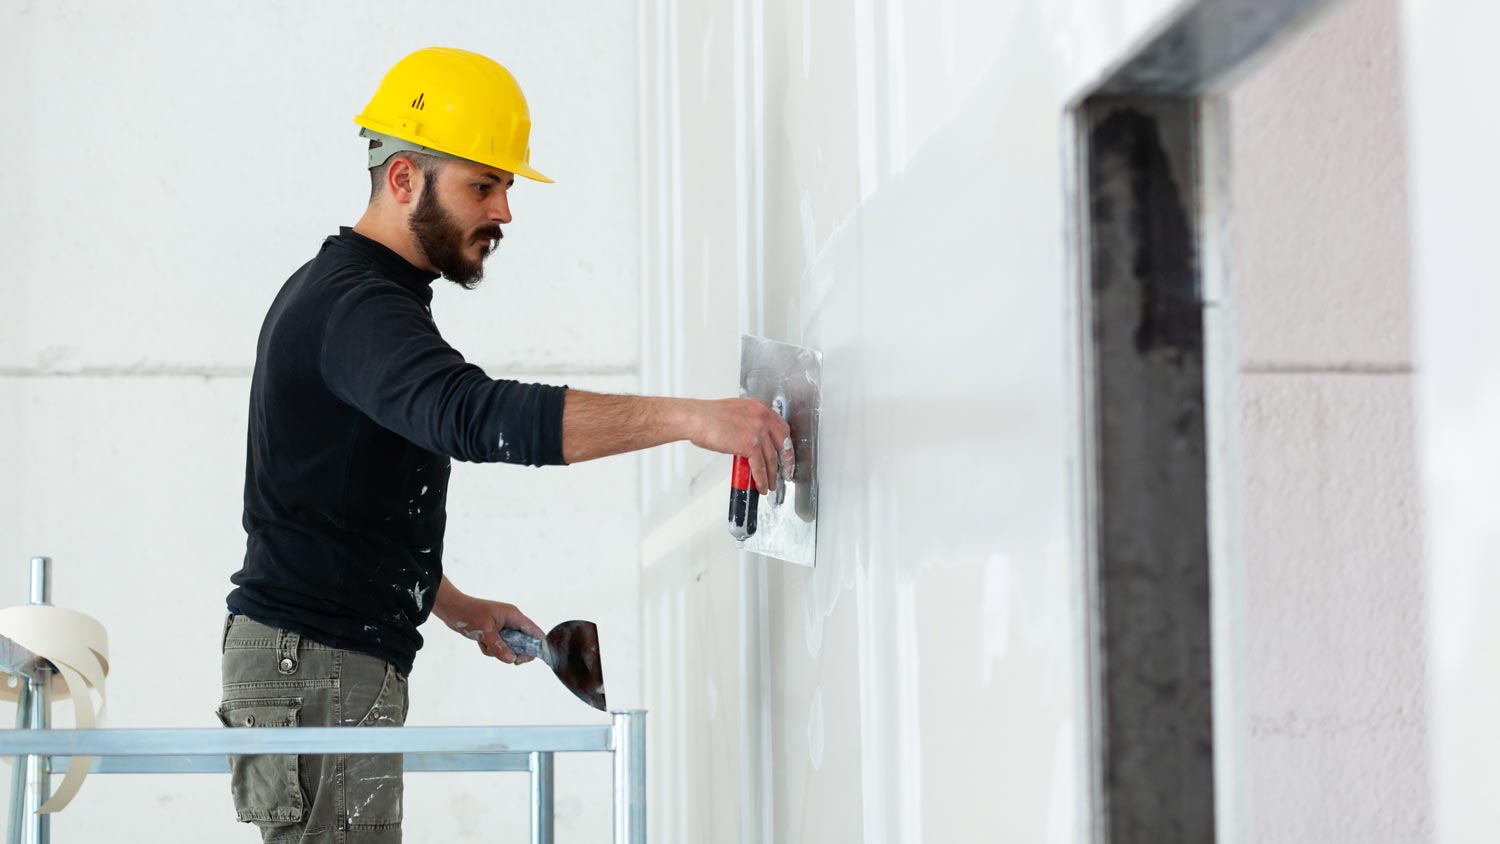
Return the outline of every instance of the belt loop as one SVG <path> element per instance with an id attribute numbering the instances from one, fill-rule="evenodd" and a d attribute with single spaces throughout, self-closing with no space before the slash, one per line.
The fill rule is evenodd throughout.
<path id="1" fill-rule="evenodd" d="M 221 655 L 227 650 L 227 638 L 236 616 L 232 613 L 226 613 L 226 618 L 223 627 L 221 638 Z"/>
<path id="2" fill-rule="evenodd" d="M 298 666 L 297 654 L 300 641 L 300 635 L 294 632 L 282 630 L 279 634 L 278 655 L 278 669 L 281 674 L 294 674 Z"/>

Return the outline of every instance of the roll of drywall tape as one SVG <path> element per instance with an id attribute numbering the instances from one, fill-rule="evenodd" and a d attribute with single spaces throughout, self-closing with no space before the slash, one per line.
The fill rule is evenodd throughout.
<path id="1" fill-rule="evenodd" d="M 0 609 L 0 634 L 49 662 L 56 668 L 52 685 L 52 701 L 72 697 L 76 728 L 87 729 L 102 726 L 106 710 L 105 679 L 109 669 L 107 635 L 103 626 L 93 618 L 75 611 L 47 605 L 25 605 Z M 92 763 L 92 757 L 77 757 L 71 760 L 68 771 L 58 789 L 40 810 L 43 814 L 63 809 L 77 793 Z M 0 682 L 0 700 L 17 700 L 19 689 Z M 98 705 L 96 710 L 89 688 L 98 692 Z"/>

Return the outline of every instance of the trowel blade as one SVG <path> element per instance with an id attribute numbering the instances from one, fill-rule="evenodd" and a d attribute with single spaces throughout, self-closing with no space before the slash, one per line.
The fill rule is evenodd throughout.
<path id="1" fill-rule="evenodd" d="M 744 542 L 745 549 L 809 567 L 815 564 L 818 499 L 818 435 L 821 394 L 821 352 L 752 335 L 742 335 L 740 389 L 743 396 L 757 398 L 774 407 L 784 407 L 784 415 L 790 425 L 796 464 L 792 478 L 778 480 L 779 489 L 764 496 L 759 503 L 754 532 Z"/>
<path id="2" fill-rule="evenodd" d="M 573 620 L 556 625 L 547 635 L 543 657 L 563 684 L 582 701 L 600 711 L 607 711 L 598 632 L 594 622 Z"/>

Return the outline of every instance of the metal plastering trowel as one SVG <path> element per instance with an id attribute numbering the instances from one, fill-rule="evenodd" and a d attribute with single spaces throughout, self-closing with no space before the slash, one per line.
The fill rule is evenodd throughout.
<path id="1" fill-rule="evenodd" d="M 506 628 L 500 631 L 500 637 L 511 650 L 519 655 L 539 658 L 549 665 L 561 682 L 581 700 L 595 709 L 607 711 L 597 628 L 593 622 L 574 620 L 558 624 L 541 640 L 519 630 Z"/>
<path id="2" fill-rule="evenodd" d="M 745 334 L 741 345 L 740 395 L 763 400 L 789 423 L 796 463 L 791 479 L 778 474 L 777 488 L 762 499 L 751 480 L 748 461 L 736 457 L 731 480 L 729 532 L 744 543 L 744 549 L 810 567 L 815 564 L 818 499 L 817 472 L 817 445 L 821 388 L 821 354 L 817 351 Z"/>

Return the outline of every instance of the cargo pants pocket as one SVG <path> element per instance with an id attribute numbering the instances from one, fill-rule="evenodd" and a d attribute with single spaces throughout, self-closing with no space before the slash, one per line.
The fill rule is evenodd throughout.
<path id="1" fill-rule="evenodd" d="M 399 829 L 402 819 L 404 759 L 401 754 L 351 755 L 346 756 L 344 778 L 347 825 L 350 830 L 378 830 Z M 357 723 L 361 727 L 384 726 L 400 727 L 404 724 L 408 701 L 407 680 L 390 664 L 378 663 L 384 674 L 372 676 L 370 686 L 379 681 L 379 687 L 373 703 Z M 349 669 L 361 670 L 365 667 L 346 664 L 345 682 L 349 681 Z"/>
<path id="2" fill-rule="evenodd" d="M 295 755 L 243 755 L 230 757 L 232 798 L 238 821 L 253 822 L 266 830 L 285 824 L 302 822 L 306 804 L 299 777 L 299 757 Z M 302 702 L 296 698 L 226 700 L 216 712 L 224 726 L 232 728 L 299 727 Z"/>

